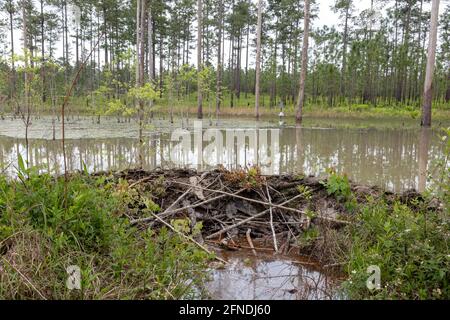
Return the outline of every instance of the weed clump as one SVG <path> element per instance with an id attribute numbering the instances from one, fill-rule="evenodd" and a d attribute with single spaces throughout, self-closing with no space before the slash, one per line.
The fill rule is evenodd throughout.
<path id="1" fill-rule="evenodd" d="M 239 186 L 248 189 L 256 189 L 261 187 L 265 182 L 265 178 L 261 174 L 261 169 L 258 167 L 251 167 L 249 168 L 232 170 L 230 171 L 224 170 L 224 177 L 225 181 L 235 186 Z"/>
<path id="2" fill-rule="evenodd" d="M 450 153 L 449 128 L 442 139 L 446 146 L 446 155 L 435 164 L 435 169 L 438 174 L 433 184 L 435 186 L 423 195 L 428 201 L 412 200 L 413 207 L 399 201 L 389 202 L 385 199 L 376 199 L 369 197 L 367 202 L 358 206 L 358 213 L 355 217 L 356 223 L 347 230 L 352 242 L 347 253 L 348 259 L 347 270 L 350 278 L 344 283 L 343 289 L 347 296 L 354 299 L 450 299 L 450 169 L 449 165 Z M 377 290 L 370 291 L 366 285 L 367 275 L 367 266 L 375 265 L 379 267 L 381 272 L 381 287 Z M 442 206 L 430 208 L 427 204 L 438 198 Z"/>
<path id="3" fill-rule="evenodd" d="M 71 175 L 67 181 L 47 175 L 38 175 L 34 169 L 21 168 L 18 180 L 9 180 L 0 176 L 0 299 L 174 299 L 202 297 L 203 291 L 202 286 L 207 276 L 205 272 L 210 256 L 191 243 L 164 227 L 157 230 L 140 230 L 130 225 L 127 214 L 129 200 L 136 197 L 128 195 L 123 183 L 113 184 L 103 176 L 95 177 L 78 174 Z M 79 266 L 81 273 L 81 290 L 70 290 L 66 285 L 68 267 L 74 265 Z M 146 202 L 149 211 L 156 212 L 160 208 L 149 197 Z"/>

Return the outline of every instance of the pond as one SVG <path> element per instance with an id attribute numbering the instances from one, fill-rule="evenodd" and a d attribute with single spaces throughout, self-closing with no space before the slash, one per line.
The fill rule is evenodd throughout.
<path id="1" fill-rule="evenodd" d="M 297 259 L 291 259 L 287 257 L 277 256 L 259 252 L 256 256 L 245 250 L 238 252 L 222 252 L 217 254 L 228 261 L 228 265 L 222 268 L 212 270 L 211 279 L 206 285 L 210 298 L 224 300 L 327 300 L 340 298 L 338 289 L 341 279 L 336 275 L 325 271 L 317 264 L 308 260 Z"/>
<path id="2" fill-rule="evenodd" d="M 380 120 L 359 120 L 307 119 L 302 127 L 297 127 L 291 122 L 280 124 L 277 119 L 258 121 L 236 118 L 222 119 L 218 122 L 207 120 L 200 122 L 175 120 L 174 124 L 162 118 L 154 119 L 145 127 L 143 143 L 138 140 L 138 127 L 135 121 L 118 123 L 115 118 L 103 119 L 99 125 L 94 118 L 71 117 L 66 125 L 66 145 L 67 165 L 69 170 L 107 171 L 134 168 L 142 164 L 143 169 L 185 167 L 204 170 L 213 168 L 220 164 L 229 169 L 254 165 L 259 165 L 265 174 L 303 173 L 322 176 L 328 168 L 335 168 L 338 172 L 345 173 L 357 183 L 380 186 L 393 191 L 412 189 L 423 191 L 427 184 L 427 170 L 443 153 L 443 144 L 438 130 L 419 129 L 416 121 L 406 121 L 392 119 Z M 39 165 L 41 170 L 62 173 L 64 164 L 61 140 L 60 123 L 56 120 L 56 130 L 52 131 L 52 119 L 48 117 L 34 119 L 29 131 L 29 146 L 27 155 L 24 125 L 20 119 L 7 119 L 0 122 L 0 171 L 14 177 L 19 152 L 32 165 Z"/>

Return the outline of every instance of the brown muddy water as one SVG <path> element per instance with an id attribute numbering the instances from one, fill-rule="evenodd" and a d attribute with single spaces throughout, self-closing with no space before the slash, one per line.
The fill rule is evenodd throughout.
<path id="1" fill-rule="evenodd" d="M 220 257 L 225 259 L 230 263 L 224 268 L 212 269 L 211 280 L 206 287 L 212 299 L 227 300 L 233 299 L 242 300 L 320 300 L 343 299 L 338 290 L 341 279 L 337 275 L 326 272 L 317 264 L 306 259 L 284 257 L 258 252 L 256 257 L 250 251 L 244 250 L 239 252 L 219 252 Z"/>
<path id="2" fill-rule="evenodd" d="M 390 119 L 373 121 L 359 120 L 336 123 L 334 119 L 307 119 L 302 127 L 296 127 L 290 122 L 281 125 L 277 120 L 257 122 L 243 119 L 223 119 L 217 124 L 206 119 L 200 126 L 191 119 L 188 124 L 177 119 L 173 125 L 163 119 L 155 119 L 145 128 L 143 145 L 139 143 L 137 122 L 118 123 L 116 119 L 103 119 L 99 125 L 91 118 L 73 117 L 66 125 L 66 147 L 68 170 L 80 170 L 84 168 L 91 172 L 133 168 L 141 164 L 144 169 L 186 167 L 202 170 L 211 169 L 220 164 L 229 169 L 246 166 L 259 165 L 265 174 L 301 173 L 322 176 L 330 166 L 360 184 L 377 185 L 396 192 L 412 189 L 424 190 L 427 185 L 427 176 L 432 172 L 433 162 L 443 156 L 443 144 L 438 130 L 419 129 L 418 123 Z M 212 279 L 207 285 L 211 297 L 217 299 L 335 299 L 339 280 L 323 271 L 319 266 L 303 261 L 258 253 L 257 257 L 245 251 L 221 254 L 230 262 L 224 269 L 213 268 L 211 272 Z M 15 177 L 19 153 L 30 165 L 39 166 L 40 170 L 60 174 L 63 170 L 63 156 L 61 140 L 60 123 L 56 122 L 55 139 L 53 140 L 52 120 L 48 116 L 33 121 L 29 131 L 29 145 L 27 154 L 24 125 L 20 119 L 0 120 L 0 173 Z M 222 147 L 212 144 L 211 141 L 222 141 Z M 180 147 L 182 138 L 186 143 L 184 149 Z"/>
<path id="3" fill-rule="evenodd" d="M 309 119 L 301 129 L 289 124 L 280 125 L 277 121 L 256 121 L 241 119 L 224 119 L 216 126 L 210 126 L 210 120 L 203 120 L 200 136 L 196 132 L 192 118 L 188 124 L 177 119 L 173 125 L 166 120 L 158 119 L 147 125 L 143 145 L 139 144 L 137 123 L 133 120 L 129 123 L 117 123 L 117 119 L 102 119 L 100 126 L 90 118 L 73 117 L 66 125 L 66 150 L 69 170 L 80 170 L 85 168 L 91 172 L 98 171 L 119 170 L 137 167 L 142 160 L 143 169 L 186 167 L 202 170 L 212 169 L 220 164 L 229 169 L 254 165 L 260 165 L 264 174 L 305 173 L 319 176 L 325 174 L 327 168 L 335 168 L 338 172 L 345 173 L 358 184 L 377 185 L 396 192 L 412 189 L 423 191 L 427 184 L 427 173 L 431 172 L 433 162 L 442 156 L 443 146 L 438 130 L 418 129 L 417 123 L 390 119 L 369 121 L 356 120 L 339 123 L 340 127 L 333 128 L 336 124 L 334 119 Z M 61 173 L 63 169 L 63 162 L 59 123 L 53 140 L 52 120 L 48 117 L 33 121 L 29 131 L 29 150 L 28 157 L 30 165 L 39 165 L 42 171 Z M 26 146 L 24 125 L 20 119 L 12 120 L 0 121 L 0 171 L 14 177 L 17 165 L 17 157 L 19 153 L 26 159 Z M 223 141 L 222 148 L 214 147 L 215 139 Z M 183 139 L 188 143 L 189 147 L 179 142 Z M 189 131 L 180 131 L 187 127 Z"/>

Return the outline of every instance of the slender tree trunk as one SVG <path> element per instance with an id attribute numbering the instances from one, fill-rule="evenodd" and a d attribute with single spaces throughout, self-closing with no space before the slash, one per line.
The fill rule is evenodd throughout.
<path id="1" fill-rule="evenodd" d="M 233 108 L 234 106 L 234 98 L 235 86 L 234 67 L 235 51 L 234 44 L 235 40 L 234 36 L 233 36 L 230 31 L 231 42 L 230 49 L 231 52 L 230 57 L 229 69 L 230 85 L 230 107 Z"/>
<path id="2" fill-rule="evenodd" d="M 9 9 L 10 27 L 11 49 L 11 55 L 12 73 L 11 90 L 10 97 L 11 99 L 15 97 L 16 81 L 16 74 L 14 58 L 14 39 L 13 18 L 13 4 L 9 2 L 10 7 L 7 9 Z"/>
<path id="3" fill-rule="evenodd" d="M 258 11 L 257 16 L 258 14 L 257 23 L 257 41 L 256 64 L 255 71 L 256 75 L 255 86 L 255 115 L 256 119 L 259 119 L 260 113 L 259 115 L 260 93 L 260 86 L 261 58 L 261 40 L 262 18 L 262 0 L 258 0 Z"/>
<path id="4" fill-rule="evenodd" d="M 41 98 L 43 103 L 47 102 L 46 101 L 46 89 L 45 68 L 45 48 L 44 21 L 44 0 L 40 0 L 40 15 L 41 47 L 41 76 L 42 92 L 42 96 Z"/>
<path id="5" fill-rule="evenodd" d="M 300 80 L 299 92 L 298 97 L 296 117 L 296 121 L 299 125 L 302 121 L 302 116 L 303 116 L 302 112 L 304 104 L 305 94 L 305 83 L 307 74 L 308 52 L 309 39 L 310 7 L 310 0 L 305 0 L 304 15 L 304 32 L 302 52 L 302 62 Z"/>
<path id="6" fill-rule="evenodd" d="M 186 64 L 190 65 L 189 64 L 189 54 L 190 48 L 189 41 L 190 29 L 188 24 L 187 32 L 186 35 L 187 33 L 186 46 Z"/>
<path id="7" fill-rule="evenodd" d="M 246 57 L 245 76 L 245 97 L 247 100 L 249 88 L 248 69 L 249 51 L 249 40 L 250 24 L 248 24 L 247 29 L 246 48 Z"/>
<path id="8" fill-rule="evenodd" d="M 418 182 L 418 192 L 424 192 L 426 188 L 427 175 L 428 175 L 427 169 L 429 157 L 430 135 L 431 128 L 421 128 L 419 137 L 418 156 L 418 165 L 419 169 Z"/>
<path id="9" fill-rule="evenodd" d="M 67 1 L 65 1 L 64 4 L 64 24 L 65 42 L 65 49 L 66 59 L 65 59 L 67 66 L 69 63 L 69 47 L 68 34 L 67 15 Z"/>
<path id="10" fill-rule="evenodd" d="M 65 32 L 65 27 L 64 20 L 65 22 L 64 7 L 64 1 L 61 5 L 61 24 L 62 28 L 61 32 L 62 40 L 62 57 L 64 68 L 65 68 L 63 74 L 64 72 L 64 77 L 65 83 L 67 83 L 67 79 L 66 64 L 67 64 L 66 57 L 66 48 L 65 41 L 66 43 Z"/>
<path id="11" fill-rule="evenodd" d="M 24 101 L 26 112 L 23 116 L 23 120 L 25 125 L 25 131 L 26 153 L 26 158 L 28 164 L 29 162 L 29 153 L 28 132 L 30 116 L 29 85 L 30 80 L 28 72 L 29 62 L 28 29 L 27 20 L 26 7 L 25 3 L 22 3 L 23 25 L 23 50 L 25 59 L 24 60 L 25 69 L 24 76 Z"/>
<path id="12" fill-rule="evenodd" d="M 142 0 L 137 0 L 136 15 L 136 71 L 136 86 L 139 86 L 139 72 L 140 50 L 140 30 L 139 26 L 140 26 L 141 6 L 141 1 L 144 1 Z"/>
<path id="13" fill-rule="evenodd" d="M 109 39 L 107 29 L 108 31 L 107 24 L 106 7 L 103 7 L 103 19 L 104 39 L 104 47 L 105 45 L 104 52 L 105 65 L 109 70 L 109 60 L 108 49 L 109 51 L 108 41 Z M 141 12 L 141 16 L 145 16 L 143 12 Z M 143 25 L 141 25 L 141 28 L 143 28 Z M 141 41 L 144 41 L 142 37 Z"/>
<path id="14" fill-rule="evenodd" d="M 349 14 L 351 2 L 349 1 L 346 6 L 345 17 L 344 32 L 343 45 L 342 64 L 340 85 L 341 97 L 345 97 L 345 89 L 347 62 L 347 54 L 348 32 L 348 26 Z"/>
<path id="15" fill-rule="evenodd" d="M 156 23 L 155 25 L 155 20 L 152 19 L 152 53 L 153 51 L 152 59 L 153 71 L 152 80 L 153 78 L 155 82 L 156 80 L 156 42 L 155 29 Z"/>
<path id="16" fill-rule="evenodd" d="M 138 87 L 142 87 L 144 84 L 145 47 L 145 12 L 146 0 L 138 0 L 137 3 L 137 21 L 136 19 L 137 27 L 138 40 L 137 45 L 138 52 L 137 59 L 137 75 L 138 77 L 136 85 Z M 139 163 L 141 168 L 143 167 L 144 163 L 143 145 L 144 145 L 143 137 L 144 117 L 144 101 L 139 99 L 139 149 Z"/>
<path id="17" fill-rule="evenodd" d="M 431 126 L 431 116 L 432 98 L 433 94 L 432 89 L 433 75 L 434 71 L 437 41 L 438 20 L 439 12 L 439 0 L 432 0 L 431 19 L 431 24 L 429 40 L 428 53 L 425 79 L 424 88 L 421 125 L 425 127 Z"/>
<path id="18" fill-rule="evenodd" d="M 163 57 L 163 37 L 160 33 L 159 42 L 159 80 L 160 94 L 160 98 L 162 98 L 163 86 L 163 74 L 164 70 Z"/>
<path id="19" fill-rule="evenodd" d="M 148 9 L 148 16 L 147 20 L 148 26 L 148 35 L 147 33 L 148 41 L 148 77 L 150 82 L 154 81 L 153 80 L 154 72 L 154 67 L 153 60 L 154 62 L 153 55 L 154 57 L 153 46 L 153 30 L 152 9 L 152 2 L 150 2 Z"/>
<path id="20" fill-rule="evenodd" d="M 139 86 L 143 87 L 144 83 L 145 73 L 144 74 L 145 60 L 145 54 L 144 56 L 145 50 L 145 22 L 146 18 L 145 14 L 146 10 L 146 0 L 141 0 L 141 7 L 140 14 L 141 12 L 140 21 L 140 54 L 139 59 L 140 57 L 139 66 Z"/>
<path id="21" fill-rule="evenodd" d="M 270 109 L 276 105 L 277 95 L 277 68 L 278 70 L 277 60 L 278 54 L 277 56 L 278 46 L 278 31 L 277 29 L 275 33 L 274 48 L 274 57 L 272 65 L 273 65 L 273 75 L 271 87 L 270 105 Z M 278 23 L 278 17 L 277 19 L 277 25 Z"/>
<path id="22" fill-rule="evenodd" d="M 216 90 L 216 117 L 218 117 L 220 112 L 221 98 L 222 75 L 222 63 L 223 63 L 221 59 L 222 57 L 222 35 L 223 13 L 223 0 L 219 0 L 219 19 L 218 26 L 219 24 L 218 33 L 218 44 L 217 63 L 217 67 Z"/>
<path id="23" fill-rule="evenodd" d="M 197 40 L 197 70 L 199 74 L 202 70 L 202 0 L 197 0 L 197 17 L 198 21 Z M 198 106 L 197 115 L 198 119 L 202 119 L 203 117 L 203 113 L 202 109 L 203 105 L 202 86 L 202 82 L 200 77 L 198 74 L 197 78 L 198 88 Z"/>
<path id="24" fill-rule="evenodd" d="M 447 77 L 447 88 L 445 96 L 445 102 L 450 102 L 450 69 Z"/>
<path id="25" fill-rule="evenodd" d="M 241 50 L 241 45 L 242 41 L 241 32 L 239 32 L 237 44 L 236 60 L 237 58 L 236 65 L 235 73 L 236 79 L 236 84 L 235 88 L 236 92 L 236 97 L 239 103 L 240 98 L 241 84 Z"/>

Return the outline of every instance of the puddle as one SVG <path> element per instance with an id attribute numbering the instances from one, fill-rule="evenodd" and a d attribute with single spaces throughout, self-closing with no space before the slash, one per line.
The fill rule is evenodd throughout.
<path id="1" fill-rule="evenodd" d="M 214 269 L 211 274 L 212 278 L 206 287 L 212 299 L 225 300 L 322 300 L 338 299 L 337 291 L 340 281 L 336 276 L 328 275 L 322 271 L 318 266 L 308 261 L 292 260 L 287 258 L 258 253 L 257 257 L 253 256 L 251 252 L 241 252 L 221 253 L 220 256 L 230 262 L 222 269 Z"/>

